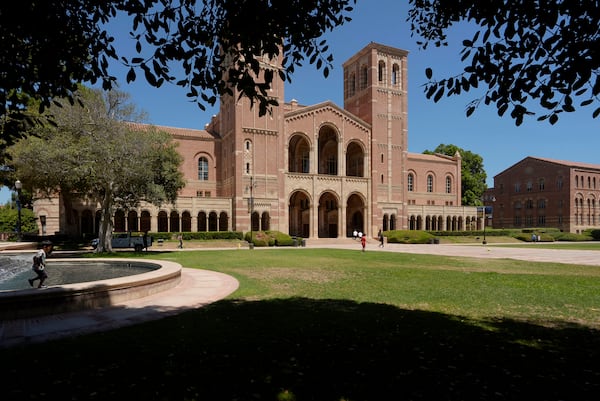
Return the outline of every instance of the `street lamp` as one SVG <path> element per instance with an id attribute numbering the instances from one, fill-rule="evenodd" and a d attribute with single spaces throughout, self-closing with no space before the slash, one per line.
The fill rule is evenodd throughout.
<path id="1" fill-rule="evenodd" d="M 253 249 L 254 248 L 253 239 L 253 233 L 252 220 L 254 209 L 254 204 L 253 189 L 254 187 L 253 176 L 250 176 L 250 197 L 248 201 L 248 209 L 250 217 L 250 234 L 249 249 Z"/>
<path id="2" fill-rule="evenodd" d="M 483 234 L 483 245 L 487 244 L 486 237 L 486 229 L 488 218 L 492 217 L 490 216 L 492 215 L 488 216 L 487 209 L 485 205 L 485 201 L 494 202 L 496 201 L 496 197 L 492 196 L 488 198 L 484 198 L 483 215 L 483 223 L 484 227 Z"/>
<path id="3" fill-rule="evenodd" d="M 22 239 L 22 235 L 21 210 L 21 195 L 22 183 L 17 179 L 15 183 L 15 188 L 17 192 L 17 197 L 16 202 L 18 214 L 17 227 L 17 240 L 19 243 Z"/>

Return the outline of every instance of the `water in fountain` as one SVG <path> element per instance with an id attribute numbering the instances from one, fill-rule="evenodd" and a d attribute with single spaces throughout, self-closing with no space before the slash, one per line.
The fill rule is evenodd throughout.
<path id="1" fill-rule="evenodd" d="M 50 286 L 102 280 L 144 273 L 160 267 L 151 263 L 119 261 L 107 261 L 97 260 L 70 262 L 47 259 L 47 270 L 48 278 L 44 284 Z M 35 273 L 31 269 L 33 253 L 0 256 L 0 290 L 17 290 L 30 288 L 27 279 L 35 277 Z"/>

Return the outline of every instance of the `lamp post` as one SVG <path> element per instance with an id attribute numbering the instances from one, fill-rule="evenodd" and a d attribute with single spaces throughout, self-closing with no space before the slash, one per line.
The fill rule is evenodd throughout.
<path id="1" fill-rule="evenodd" d="M 484 227 L 483 234 L 483 245 L 487 244 L 486 237 L 486 230 L 487 222 L 489 217 L 486 209 L 487 209 L 485 205 L 485 201 L 494 202 L 496 201 L 496 198 L 493 196 L 490 197 L 482 199 L 484 200 L 483 213 L 483 223 Z"/>
<path id="2" fill-rule="evenodd" d="M 253 239 L 253 233 L 252 218 L 254 210 L 254 204 L 253 189 L 254 185 L 253 180 L 253 176 L 251 176 L 250 179 L 250 197 L 248 201 L 248 207 L 250 218 L 250 236 L 249 249 L 253 249 L 254 248 Z"/>
<path id="3" fill-rule="evenodd" d="M 22 183 L 17 179 L 15 183 L 15 188 L 17 192 L 17 197 L 16 202 L 18 214 L 17 227 L 17 241 L 20 242 L 22 241 L 22 233 L 21 228 L 22 230 L 21 215 L 21 195 Z"/>

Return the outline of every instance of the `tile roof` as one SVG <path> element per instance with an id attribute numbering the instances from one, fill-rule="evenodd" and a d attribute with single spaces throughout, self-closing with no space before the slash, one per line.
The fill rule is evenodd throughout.
<path id="1" fill-rule="evenodd" d="M 530 158 L 539 160 L 555 164 L 563 165 L 571 167 L 589 169 L 593 169 L 597 170 L 600 169 L 600 164 L 596 164 L 570 161 L 555 159 L 539 157 L 530 156 Z"/>
<path id="2" fill-rule="evenodd" d="M 215 139 L 216 135 L 212 134 L 205 130 L 201 130 L 188 128 L 184 128 L 172 127 L 149 124 L 141 123 L 129 122 L 128 124 L 134 128 L 139 129 L 144 129 L 148 127 L 154 127 L 159 130 L 164 131 L 174 136 L 182 138 L 196 138 L 211 139 Z"/>

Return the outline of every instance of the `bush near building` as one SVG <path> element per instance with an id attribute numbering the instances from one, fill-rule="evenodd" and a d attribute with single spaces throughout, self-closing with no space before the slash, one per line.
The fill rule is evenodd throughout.
<path id="1" fill-rule="evenodd" d="M 434 240 L 435 236 L 429 232 L 424 231 L 410 230 L 392 230 L 384 232 L 384 236 L 387 237 L 387 242 L 390 243 L 413 244 L 424 244 L 429 243 Z"/>
<path id="2" fill-rule="evenodd" d="M 259 247 L 276 246 L 293 246 L 295 240 L 298 246 L 301 239 L 296 239 L 285 233 L 278 231 L 270 231 L 252 231 L 252 242 L 255 246 Z M 251 242 L 250 236 L 250 232 L 247 232 L 244 237 L 247 242 Z"/>

